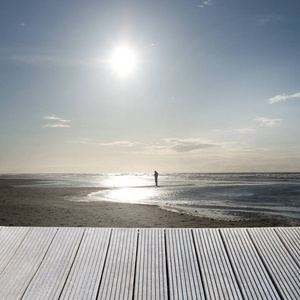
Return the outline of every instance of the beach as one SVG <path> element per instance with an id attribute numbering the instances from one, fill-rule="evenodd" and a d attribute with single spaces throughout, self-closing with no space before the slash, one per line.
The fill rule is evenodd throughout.
<path id="1" fill-rule="evenodd" d="M 104 201 L 85 201 L 89 193 L 95 192 L 101 190 L 101 188 L 95 187 L 60 187 L 56 188 L 46 187 L 18 187 L 21 185 L 27 185 L 36 184 L 38 180 L 24 179 L 0 179 L 0 226 L 27 226 L 70 227 L 98 227 L 153 228 L 209 228 L 244 227 L 253 227 L 300 226 L 300 220 L 296 219 L 264 214 L 249 213 L 242 215 L 240 219 L 236 220 L 227 220 L 215 218 L 207 218 L 200 216 L 195 216 L 188 214 L 168 211 L 154 205 L 148 205 L 121 203 Z"/>

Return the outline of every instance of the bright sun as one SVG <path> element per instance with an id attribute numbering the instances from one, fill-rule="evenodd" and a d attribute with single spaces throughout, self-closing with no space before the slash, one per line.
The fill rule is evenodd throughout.
<path id="1" fill-rule="evenodd" d="M 116 72 L 120 75 L 123 76 L 129 75 L 135 69 L 137 62 L 137 60 L 134 51 L 128 47 L 124 46 L 123 46 L 121 47 L 120 47 L 115 50 L 111 59 L 111 63 Z"/>

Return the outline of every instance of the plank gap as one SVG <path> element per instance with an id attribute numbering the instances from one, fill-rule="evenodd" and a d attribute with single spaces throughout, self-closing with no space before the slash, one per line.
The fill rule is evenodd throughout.
<path id="1" fill-rule="evenodd" d="M 103 266 L 101 274 L 99 283 L 97 292 L 95 300 L 96 299 L 98 299 L 100 290 L 101 282 L 102 284 L 103 275 L 106 265 L 108 255 L 110 247 L 112 235 L 112 228 L 110 231 L 109 240 L 106 252 Z"/>
<path id="2" fill-rule="evenodd" d="M 167 295 L 168 299 L 172 299 L 170 297 L 170 279 L 169 270 L 168 261 L 167 246 L 166 229 L 164 229 L 164 236 L 165 252 L 165 256 L 166 270 L 167 286 Z"/>
<path id="3" fill-rule="evenodd" d="M 207 298 L 207 293 L 205 289 L 204 281 L 203 277 L 203 273 L 200 266 L 200 260 L 197 250 L 195 238 L 193 229 L 192 231 L 191 229 L 191 234 L 192 238 L 193 246 L 195 250 L 195 253 L 197 261 L 198 268 L 199 270 L 201 283 L 203 287 L 204 297 L 206 300 Z"/>
<path id="4" fill-rule="evenodd" d="M 139 233 L 140 235 L 139 229 L 137 230 L 136 245 L 137 245 L 136 248 L 135 264 L 134 268 L 134 272 L 133 277 L 134 275 L 133 282 L 133 287 L 132 300 L 134 300 L 135 292 L 136 276 L 137 267 L 137 263 L 139 248 Z"/>

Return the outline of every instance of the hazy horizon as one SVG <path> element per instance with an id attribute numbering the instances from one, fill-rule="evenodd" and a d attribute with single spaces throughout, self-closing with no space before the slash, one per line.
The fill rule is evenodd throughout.
<path id="1" fill-rule="evenodd" d="M 156 169 L 160 173 L 300 172 L 300 84 L 300 3 L 291 0 L 241 1 L 229 0 L 185 1 L 175 0 L 157 1 L 91 1 L 87 2 L 59 1 L 39 2 L 25 0 L 2 2 L 0 13 L 0 132 L 0 174 L 17 173 L 151 173 Z"/>

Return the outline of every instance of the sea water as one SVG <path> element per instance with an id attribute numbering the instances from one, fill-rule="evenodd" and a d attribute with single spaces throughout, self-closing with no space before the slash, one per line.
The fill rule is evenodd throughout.
<path id="1" fill-rule="evenodd" d="M 232 219 L 238 218 L 245 213 L 262 213 L 300 219 L 300 173 L 223 173 L 217 174 L 207 173 L 187 173 L 159 174 L 158 188 L 154 186 L 154 174 L 121 174 L 116 174 L 39 174 L 13 175 L 14 178 L 42 179 L 47 181 L 37 182 L 33 187 L 92 187 L 107 188 L 89 194 L 83 201 L 107 201 L 153 205 L 157 205 L 165 209 L 210 217 Z"/>

